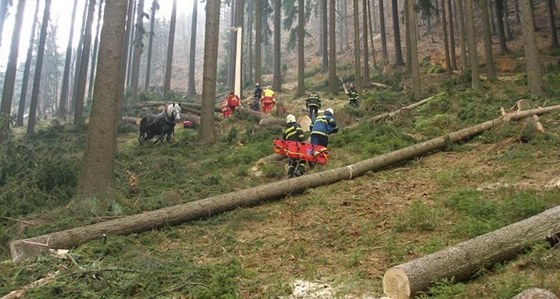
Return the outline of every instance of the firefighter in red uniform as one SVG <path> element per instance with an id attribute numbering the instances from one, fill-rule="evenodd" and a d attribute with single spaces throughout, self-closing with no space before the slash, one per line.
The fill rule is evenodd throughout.
<path id="1" fill-rule="evenodd" d="M 222 113 L 225 119 L 231 116 L 236 108 L 240 105 L 240 100 L 239 96 L 235 95 L 233 90 L 231 91 L 229 95 L 225 98 L 223 103 L 222 106 Z"/>
<path id="2" fill-rule="evenodd" d="M 276 103 L 275 98 L 275 93 L 271 88 L 270 86 L 267 86 L 263 93 L 261 100 L 261 104 L 262 110 L 265 113 L 269 114 Z"/>

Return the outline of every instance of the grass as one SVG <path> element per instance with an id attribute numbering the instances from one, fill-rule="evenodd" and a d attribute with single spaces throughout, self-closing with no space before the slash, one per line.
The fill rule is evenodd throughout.
<path id="1" fill-rule="evenodd" d="M 55 269 L 63 269 L 57 281 L 29 292 L 27 298 L 112 298 L 116 297 L 145 298 L 175 297 L 204 298 L 275 298 L 292 293 L 291 282 L 296 278 L 328 282 L 339 287 L 337 295 L 381 294 L 381 276 L 388 267 L 441 249 L 533 215 L 559 204 L 558 190 L 541 188 L 554 173 L 559 132 L 553 116 L 541 116 L 547 131 L 524 144 L 515 140 L 521 131 L 515 122 L 487 132 L 466 143 L 447 147 L 443 152 L 431 154 L 347 181 L 305 191 L 299 195 L 249 208 L 242 208 L 177 226 L 126 236 L 114 236 L 89 242 L 71 250 L 72 259 L 61 259 L 46 255 L 22 264 L 3 262 L 0 268 L 0 295 L 43 277 Z M 272 153 L 271 140 L 279 135 L 279 128 L 259 127 L 250 117 L 236 116 L 225 124 L 217 144 L 210 146 L 198 145 L 196 131 L 178 129 L 174 143 L 138 147 L 135 132 L 121 131 L 115 171 L 117 188 L 125 199 L 111 218 L 187 202 L 279 180 L 285 177 L 284 163 L 271 163 L 259 167 L 260 177 L 252 169 L 258 159 Z M 2 260 L 10 258 L 6 243 L 11 240 L 96 222 L 102 218 L 81 215 L 67 206 L 74 192 L 84 138 L 84 130 L 54 123 L 41 130 L 34 141 L 16 138 L 0 147 L 0 233 Z M 332 161 L 313 172 L 341 166 L 405 147 L 422 140 L 497 117 L 499 107 L 511 107 L 513 99 L 523 97 L 511 87 L 490 100 L 482 93 L 458 91 L 447 85 L 446 95 L 412 111 L 404 117 L 396 117 L 377 124 L 364 124 L 331 136 Z M 527 285 L 548 287 L 559 293 L 560 276 L 554 272 L 558 265 L 557 250 L 540 244 L 515 261 L 528 275 L 510 263 L 482 271 L 476 279 L 462 283 L 442 281 L 435 284 L 419 298 L 508 298 Z M 394 90 L 367 93 L 363 95 L 364 111 L 340 110 L 342 117 L 363 119 L 412 103 L 411 99 Z M 127 170 L 138 178 L 137 193 L 129 192 Z M 390 78 L 379 78 L 380 82 L 391 83 Z"/>

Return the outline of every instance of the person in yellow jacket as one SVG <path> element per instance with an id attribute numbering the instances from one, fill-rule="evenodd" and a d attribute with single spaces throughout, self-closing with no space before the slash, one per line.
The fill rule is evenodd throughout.
<path id="1" fill-rule="evenodd" d="M 263 91 L 261 102 L 262 111 L 267 114 L 271 112 L 272 108 L 276 105 L 275 96 L 275 92 L 272 90 L 271 86 L 267 86 Z"/>

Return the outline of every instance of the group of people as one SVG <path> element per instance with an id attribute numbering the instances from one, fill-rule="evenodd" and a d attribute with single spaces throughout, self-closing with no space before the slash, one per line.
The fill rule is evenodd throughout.
<path id="1" fill-rule="evenodd" d="M 331 108 L 327 108 L 322 115 L 316 117 L 311 124 L 310 129 L 310 143 L 313 145 L 319 145 L 327 148 L 328 144 L 328 136 L 333 133 L 337 133 L 339 129 L 334 117 L 334 110 Z M 297 121 L 294 115 L 290 114 L 286 118 L 286 127 L 283 132 L 283 140 L 302 142 L 305 140 L 303 128 L 301 126 Z M 289 158 L 288 165 L 288 178 L 304 175 L 306 162 L 295 158 Z"/>

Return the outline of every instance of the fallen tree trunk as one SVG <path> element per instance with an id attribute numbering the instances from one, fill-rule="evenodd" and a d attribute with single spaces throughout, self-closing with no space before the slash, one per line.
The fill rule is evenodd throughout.
<path id="1" fill-rule="evenodd" d="M 47 249 L 71 248 L 105 235 L 122 235 L 142 232 L 167 225 L 175 225 L 242 207 L 255 205 L 263 201 L 281 198 L 291 194 L 299 193 L 307 189 L 330 184 L 343 180 L 349 180 L 361 175 L 368 171 L 374 171 L 419 155 L 427 154 L 445 146 L 449 142 L 455 142 L 468 139 L 498 125 L 513 119 L 520 119 L 531 115 L 544 113 L 560 109 L 560 105 L 550 107 L 514 113 L 417 144 L 382 155 L 346 166 L 267 184 L 174 206 L 86 226 L 47 234 L 26 239 L 12 241 L 9 245 L 12 257 L 14 261 L 27 256 L 32 256 Z"/>
<path id="2" fill-rule="evenodd" d="M 50 273 L 45 277 L 35 281 L 29 284 L 18 290 L 14 291 L 13 291 L 2 297 L 0 299 L 9 299 L 24 298 L 26 293 L 30 290 L 39 287 L 43 286 L 53 281 L 60 273 L 60 271 L 55 271 L 57 272 Z"/>
<path id="3" fill-rule="evenodd" d="M 545 289 L 537 288 L 530 288 L 526 290 L 511 298 L 512 299 L 558 299 L 558 297 L 553 293 L 552 292 Z"/>
<path id="4" fill-rule="evenodd" d="M 428 255 L 391 268 L 386 271 L 383 278 L 383 286 L 384 292 L 388 297 L 397 299 L 410 298 L 419 292 L 426 290 L 432 283 L 446 279 L 451 279 L 456 282 L 471 278 L 474 273 L 482 268 L 493 265 L 498 262 L 510 259 L 522 252 L 537 242 L 546 240 L 560 233 L 560 205 L 542 213 L 502 228 Z"/>
<path id="5" fill-rule="evenodd" d="M 424 104 L 435 98 L 442 96 L 445 93 L 440 93 L 435 95 L 434 95 L 420 101 L 390 112 L 383 113 L 375 116 L 366 120 L 367 123 L 369 123 L 373 124 L 391 117 L 404 111 L 408 111 Z M 353 125 L 346 127 L 348 128 L 352 128 L 357 126 L 359 124 L 355 124 Z"/>

